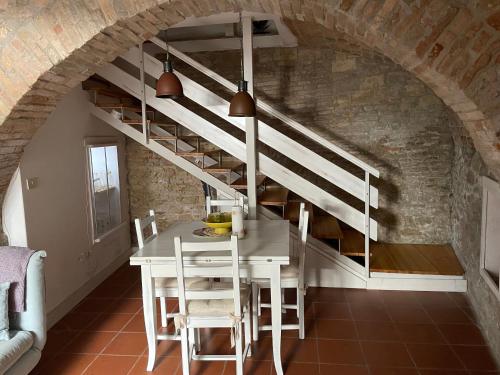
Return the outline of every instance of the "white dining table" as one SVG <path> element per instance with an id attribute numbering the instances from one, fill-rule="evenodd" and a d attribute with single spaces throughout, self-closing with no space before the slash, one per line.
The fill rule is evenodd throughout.
<path id="1" fill-rule="evenodd" d="M 285 220 L 247 220 L 245 224 L 246 234 L 244 238 L 239 240 L 240 271 L 242 278 L 265 278 L 270 279 L 272 328 L 272 341 L 274 365 L 277 375 L 283 374 L 281 359 L 281 296 L 280 273 L 281 266 L 289 264 L 290 260 L 289 242 L 290 236 L 289 222 Z M 155 363 L 158 336 L 156 304 L 154 290 L 154 278 L 165 277 L 176 277 L 176 267 L 174 249 L 174 237 L 181 236 L 184 242 L 195 242 L 212 241 L 214 238 L 203 238 L 193 235 L 193 231 L 204 226 L 200 220 L 195 222 L 180 222 L 170 226 L 167 230 L 161 233 L 130 257 L 130 264 L 141 267 L 144 318 L 148 347 L 148 359 L 147 370 L 152 371 Z M 188 264 L 202 264 L 207 267 L 212 262 L 231 262 L 230 256 L 221 256 L 219 252 L 206 253 L 202 256 L 193 255 L 192 259 L 187 259 Z"/>

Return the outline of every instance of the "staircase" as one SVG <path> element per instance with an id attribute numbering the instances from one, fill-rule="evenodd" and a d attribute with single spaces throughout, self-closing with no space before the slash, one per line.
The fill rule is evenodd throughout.
<path id="1" fill-rule="evenodd" d="M 83 88 L 91 93 L 89 107 L 92 114 L 139 143 L 188 172 L 226 196 L 238 198 L 246 193 L 246 147 L 244 141 L 245 119 L 227 116 L 229 102 L 176 69 L 176 74 L 182 83 L 186 99 L 178 101 L 155 98 L 154 82 L 162 73 L 162 63 L 153 56 L 136 47 L 131 49 L 113 63 L 99 69 L 96 76 L 83 83 Z M 265 103 L 257 100 L 258 112 L 278 120 L 292 131 L 315 142 L 358 170 L 354 174 L 301 144 L 289 136 L 260 120 L 257 121 L 258 149 L 257 159 L 258 171 L 257 176 L 259 215 L 270 219 L 281 217 L 297 223 L 300 202 L 305 202 L 310 213 L 311 227 L 309 246 L 320 257 L 317 262 L 329 261 L 337 269 L 354 277 L 355 281 L 351 286 L 366 287 L 370 278 L 370 243 L 377 241 L 377 222 L 370 217 L 370 208 L 378 208 L 378 190 L 370 183 L 370 177 L 378 178 L 378 171 Z M 191 67 L 205 74 L 231 93 L 238 89 L 235 85 L 176 49 L 169 46 L 170 53 Z M 216 124 L 193 110 L 193 102 L 221 120 L 225 125 Z M 167 47 L 161 40 L 152 37 L 151 42 L 158 51 Z M 310 175 L 319 176 L 323 184 L 315 184 Z M 289 167 L 298 164 L 303 170 Z M 344 194 L 333 194 L 337 190 Z"/>

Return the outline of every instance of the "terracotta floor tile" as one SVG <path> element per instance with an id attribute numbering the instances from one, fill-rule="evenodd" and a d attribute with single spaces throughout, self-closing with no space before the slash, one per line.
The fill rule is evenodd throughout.
<path id="1" fill-rule="evenodd" d="M 135 355 L 137 356 L 142 355 L 147 346 L 147 341 L 145 335 L 140 333 L 119 333 L 110 343 L 105 349 L 103 353 L 113 355 Z"/>
<path id="2" fill-rule="evenodd" d="M 472 324 L 471 320 L 467 315 L 461 308 L 455 307 L 432 307 L 430 308 L 425 308 L 432 319 L 436 324 L 454 324 L 452 323 L 461 324 Z"/>
<path id="3" fill-rule="evenodd" d="M 260 337 L 258 341 L 252 341 L 252 360 L 273 360 L 272 349 L 272 340 L 270 336 L 266 336 Z"/>
<path id="4" fill-rule="evenodd" d="M 111 313 L 136 313 L 142 309 L 142 300 L 140 299 L 123 298 L 115 301 L 113 303 L 107 311 Z"/>
<path id="5" fill-rule="evenodd" d="M 126 332 L 136 332 L 140 333 L 141 332 L 145 332 L 144 317 L 142 312 L 135 314 L 131 320 L 123 327 L 123 331 Z"/>
<path id="6" fill-rule="evenodd" d="M 211 354 L 230 355 L 235 353 L 235 349 L 231 347 L 230 335 L 212 335 L 212 336 L 202 340 L 202 345 L 200 354 Z"/>
<path id="7" fill-rule="evenodd" d="M 419 368 L 442 369 L 462 369 L 463 367 L 458 357 L 455 355 L 450 346 L 445 345 L 423 344 L 407 344 L 408 350 L 417 367 Z"/>
<path id="8" fill-rule="evenodd" d="M 84 371 L 96 357 L 95 355 L 81 354 L 62 354 L 57 356 L 52 360 L 47 363 L 38 370 L 37 374 L 42 375 L 52 375 L 56 374 L 61 375 L 81 375 Z"/>
<path id="9" fill-rule="evenodd" d="M 131 370 L 128 375 L 172 375 L 176 374 L 177 370 L 181 364 L 180 358 L 172 357 L 161 357 L 157 358 L 153 371 L 151 372 L 146 371 L 147 361 L 147 357 L 142 356 L 135 364 Z"/>
<path id="10" fill-rule="evenodd" d="M 423 308 L 415 306 L 402 305 L 400 306 L 392 306 L 388 307 L 388 311 L 390 316 L 394 322 L 399 323 L 432 323 L 431 319 L 427 313 Z"/>
<path id="11" fill-rule="evenodd" d="M 420 343 L 441 344 L 445 344 L 445 341 L 442 335 L 434 324 L 412 324 L 403 323 L 399 324 L 396 324 L 396 328 L 402 341 L 409 343 Z"/>
<path id="12" fill-rule="evenodd" d="M 351 305 L 351 310 L 354 320 L 377 321 L 386 322 L 391 320 L 386 309 L 384 305 L 367 305 L 367 306 L 359 304 Z"/>
<path id="13" fill-rule="evenodd" d="M 320 338 L 335 339 L 357 339 L 357 334 L 356 327 L 353 321 L 347 320 L 329 320 L 319 319 L 314 322 L 315 323 L 314 328 L 316 333 L 316 337 Z"/>
<path id="14" fill-rule="evenodd" d="M 225 362 L 219 361 L 192 361 L 190 367 L 190 375 L 221 375 L 223 371 L 225 366 Z M 182 366 L 179 366 L 177 373 L 178 375 L 182 375 Z"/>
<path id="15" fill-rule="evenodd" d="M 53 330 L 83 330 L 87 328 L 91 324 L 102 314 L 100 313 L 93 313 L 75 312 L 71 312 L 68 314 L 58 322 L 54 325 Z"/>
<path id="16" fill-rule="evenodd" d="M 96 318 L 85 330 L 90 331 L 108 331 L 115 332 L 119 331 L 131 320 L 134 315 L 133 314 L 129 314 L 103 313 Z"/>
<path id="17" fill-rule="evenodd" d="M 452 307 L 456 305 L 450 296 L 450 293 L 444 292 L 413 292 L 416 298 L 423 306 L 428 307 L 434 306 L 435 307 L 439 306 L 444 307 Z"/>
<path id="18" fill-rule="evenodd" d="M 306 300 L 316 302 L 329 302 L 333 303 L 340 302 L 346 302 L 346 298 L 343 289 L 335 288 L 325 288 L 311 287 L 307 289 Z"/>
<path id="19" fill-rule="evenodd" d="M 397 368 L 377 367 L 370 367 L 370 374 L 373 375 L 419 375 L 419 371 L 417 369 L 413 368 Z"/>
<path id="20" fill-rule="evenodd" d="M 390 341 L 399 341 L 400 337 L 393 323 L 389 322 L 382 322 L 360 321 L 355 321 L 356 326 L 358 335 L 360 340 Z"/>
<path id="21" fill-rule="evenodd" d="M 453 346 L 453 349 L 460 359 L 464 364 L 467 369 L 471 370 L 492 371 L 499 370 L 492 356 L 488 347 L 484 346 Z"/>
<path id="22" fill-rule="evenodd" d="M 181 357 L 181 350 L 180 341 L 168 340 L 163 340 L 158 343 L 157 350 L 157 356 L 160 357 L 164 356 L 167 357 Z M 145 355 L 149 354 L 147 348 L 144 354 Z"/>
<path id="23" fill-rule="evenodd" d="M 367 306 L 379 305 L 383 304 L 383 297 L 381 292 L 377 290 L 353 289 L 344 289 L 344 293 L 345 295 L 346 301 L 352 304 Z"/>
<path id="24" fill-rule="evenodd" d="M 81 332 L 72 342 L 72 343 L 62 350 L 61 352 L 72 353 L 98 354 L 109 344 L 116 334 L 112 332 Z"/>
<path id="25" fill-rule="evenodd" d="M 359 342 L 348 340 L 332 340 L 318 339 L 318 344 L 319 358 L 321 363 L 354 365 L 364 365 L 365 363 L 364 357 Z"/>
<path id="26" fill-rule="evenodd" d="M 471 375 L 468 371 L 464 370 L 456 370 L 436 369 L 419 369 L 420 375 Z M 486 375 L 483 371 L 482 375 Z M 491 375 L 491 372 L 490 374 L 487 375 Z"/>
<path id="27" fill-rule="evenodd" d="M 413 363 L 404 344 L 397 342 L 380 342 L 371 341 L 367 342 L 360 342 L 367 362 L 369 366 L 380 367 L 414 367 Z"/>
<path id="28" fill-rule="evenodd" d="M 99 355 L 96 359 L 87 369 L 82 375 L 107 375 L 111 374 L 116 375 L 126 375 L 131 370 L 133 366 L 139 358 L 135 356 L 119 356 Z"/>
<path id="29" fill-rule="evenodd" d="M 283 338 L 281 348 L 282 362 L 290 363 L 291 362 L 317 362 L 318 358 L 317 344 L 315 339 L 303 339 L 305 340 L 295 339 Z"/>
<path id="30" fill-rule="evenodd" d="M 271 369 L 273 365 L 271 361 L 255 361 L 250 358 L 247 358 L 244 364 L 244 374 L 255 375 L 271 375 Z M 235 361 L 228 361 L 225 365 L 223 375 L 234 375 L 236 372 Z"/>
<path id="31" fill-rule="evenodd" d="M 340 365 L 324 364 L 320 364 L 320 373 L 323 374 L 347 375 L 369 375 L 369 369 L 365 366 Z"/>
<path id="32" fill-rule="evenodd" d="M 305 375 L 303 374 L 312 375 L 320 375 L 319 364 L 315 363 L 308 363 L 292 362 L 290 363 L 283 363 L 283 370 L 286 375 Z M 276 374 L 273 366 L 272 368 L 272 374 Z"/>
<path id="33" fill-rule="evenodd" d="M 77 337 L 79 333 L 72 331 L 61 331 L 52 329 L 48 331 L 47 340 L 43 350 L 43 354 L 54 354 L 59 353 L 73 341 Z"/>
<path id="34" fill-rule="evenodd" d="M 314 314 L 315 319 L 352 319 L 352 316 L 349 305 L 348 303 L 337 303 L 317 302 L 313 302 Z"/>
<path id="35" fill-rule="evenodd" d="M 448 293 L 449 297 L 453 300 L 458 307 L 464 308 L 468 308 L 471 306 L 470 303 L 470 302 L 466 294 L 464 293 Z"/>
<path id="36" fill-rule="evenodd" d="M 85 298 L 79 305 L 77 305 L 73 312 L 80 313 L 100 313 L 104 312 L 108 310 L 115 305 L 116 301 L 115 299 Z M 124 311 L 119 311 L 122 312 Z"/>
<path id="37" fill-rule="evenodd" d="M 412 306 L 421 307 L 420 303 L 415 293 L 406 291 L 384 291 L 381 295 L 384 302 L 388 307 L 395 306 L 401 306 L 403 305 L 408 306 Z"/>
<path id="38" fill-rule="evenodd" d="M 449 343 L 453 345 L 461 344 L 470 345 L 485 345 L 485 342 L 481 332 L 478 327 L 474 325 L 450 324 L 442 324 L 437 326 L 447 341 Z"/>

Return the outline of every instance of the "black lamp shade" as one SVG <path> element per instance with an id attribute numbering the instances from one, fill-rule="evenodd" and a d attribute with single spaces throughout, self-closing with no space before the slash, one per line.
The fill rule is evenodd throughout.
<path id="1" fill-rule="evenodd" d="M 229 110 L 229 116 L 234 117 L 255 117 L 256 113 L 256 109 L 255 102 L 247 91 L 247 82 L 242 80 L 238 84 L 238 91 L 233 97 L 230 103 Z"/>
<path id="2" fill-rule="evenodd" d="M 156 98 L 177 99 L 183 97 L 183 90 L 182 85 L 178 77 L 174 74 L 171 62 L 168 60 L 164 62 L 164 73 L 160 77 L 157 82 L 156 87 Z"/>

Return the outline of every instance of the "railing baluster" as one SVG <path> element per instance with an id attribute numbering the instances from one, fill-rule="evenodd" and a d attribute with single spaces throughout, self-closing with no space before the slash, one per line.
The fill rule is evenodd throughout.
<path id="1" fill-rule="evenodd" d="M 140 47 L 140 69 L 141 91 L 141 101 L 142 123 L 142 128 L 145 139 L 146 144 L 150 143 L 149 142 L 149 130 L 147 121 L 146 102 L 145 76 L 144 67 L 144 58 L 143 43 L 141 43 L 139 47 Z"/>
<path id="2" fill-rule="evenodd" d="M 367 280 L 370 276 L 370 173 L 367 171 L 365 171 L 365 245 L 364 243 L 365 251 L 365 270 Z"/>

